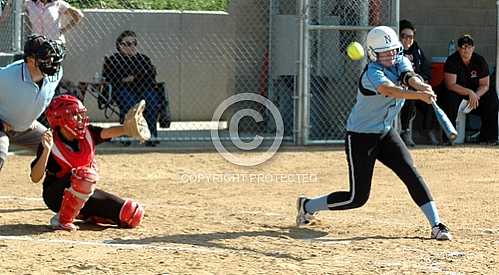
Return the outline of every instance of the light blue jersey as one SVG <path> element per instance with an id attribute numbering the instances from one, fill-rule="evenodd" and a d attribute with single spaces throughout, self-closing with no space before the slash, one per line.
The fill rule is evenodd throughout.
<path id="1" fill-rule="evenodd" d="M 376 91 L 383 83 L 390 82 L 400 86 L 400 77 L 403 72 L 413 71 L 411 63 L 406 57 L 398 55 L 394 65 L 387 68 L 377 62 L 371 62 L 367 65 L 367 69 L 362 73 L 359 85 L 355 104 L 351 112 L 347 121 L 347 131 L 361 133 L 376 133 L 383 134 L 388 132 L 393 126 L 394 121 L 401 109 L 405 100 L 385 96 Z"/>
<path id="2" fill-rule="evenodd" d="M 57 75 L 53 76 L 50 82 L 45 76 L 41 89 L 33 82 L 27 66 L 22 59 L 0 69 L 0 120 L 6 122 L 11 125 L 14 131 L 24 131 L 30 128 L 33 122 L 42 114 L 49 104 L 62 77 L 63 73 L 61 68 Z"/>

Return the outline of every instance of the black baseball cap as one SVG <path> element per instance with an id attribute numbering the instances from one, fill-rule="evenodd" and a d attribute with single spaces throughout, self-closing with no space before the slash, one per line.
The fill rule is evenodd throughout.
<path id="1" fill-rule="evenodd" d="M 416 29 L 413 24 L 413 23 L 408 20 L 404 19 L 399 21 L 399 30 L 401 31 L 405 29 L 409 29 L 413 31 L 414 33 L 416 30 Z"/>
<path id="2" fill-rule="evenodd" d="M 44 35 L 33 34 L 28 37 L 28 38 L 24 44 L 24 55 L 27 56 L 31 56 L 35 55 L 38 50 L 43 44 L 47 39 Z"/>
<path id="3" fill-rule="evenodd" d="M 470 34 L 466 34 L 459 38 L 457 43 L 458 45 L 458 47 L 462 47 L 465 44 L 472 46 L 474 46 L 474 41 Z"/>

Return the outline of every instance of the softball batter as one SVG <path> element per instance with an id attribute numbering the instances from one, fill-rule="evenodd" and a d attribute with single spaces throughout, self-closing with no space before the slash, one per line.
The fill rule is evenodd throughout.
<path id="1" fill-rule="evenodd" d="M 310 224 L 315 219 L 315 215 L 318 211 L 329 210 L 343 210 L 357 208 L 365 204 L 369 197 L 374 166 L 377 159 L 392 170 L 401 179 L 408 189 L 410 196 L 426 216 L 431 226 L 431 238 L 439 240 L 450 240 L 452 237 L 448 229 L 441 221 L 434 201 L 426 184 L 414 165 L 413 160 L 410 153 L 397 132 L 393 128 L 394 122 L 404 103 L 405 99 L 420 100 L 429 104 L 437 98 L 430 85 L 424 83 L 422 77 L 415 73 L 409 60 L 402 55 L 402 46 L 395 31 L 387 26 L 380 26 L 372 29 L 367 36 L 367 50 L 370 61 L 360 78 L 356 102 L 347 121 L 347 132 L 345 142 L 345 146 L 349 169 L 350 191 L 335 192 L 314 198 L 299 197 L 297 201 L 297 208 L 298 212 L 296 220 L 297 226 Z"/>

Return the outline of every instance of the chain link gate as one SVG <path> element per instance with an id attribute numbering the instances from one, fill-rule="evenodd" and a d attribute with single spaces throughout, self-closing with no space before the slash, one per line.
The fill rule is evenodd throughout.
<path id="1" fill-rule="evenodd" d="M 215 112 L 224 100 L 234 95 L 250 93 L 264 96 L 275 104 L 283 117 L 285 126 L 284 139 L 292 142 L 293 138 L 296 77 L 298 65 L 298 35 L 294 39 L 295 45 L 286 57 L 292 71 L 273 72 L 283 67 L 273 61 L 287 45 L 272 39 L 272 33 L 279 33 L 280 27 L 273 23 L 274 18 L 281 26 L 290 20 L 278 21 L 278 15 L 294 15 L 294 33 L 299 29 L 297 4 L 293 1 L 281 0 L 231 0 L 226 10 L 213 12 L 150 10 L 132 10 L 133 1 L 120 1 L 123 9 L 109 9 L 103 1 L 83 0 L 79 1 L 66 1 L 83 12 L 84 16 L 79 24 L 64 33 L 67 53 L 64 63 L 64 76 L 59 93 L 73 93 L 83 99 L 92 122 L 107 123 L 119 123 L 127 109 L 140 99 L 146 99 L 146 117 L 152 125 L 156 125 L 158 133 L 153 141 L 211 141 L 210 130 L 219 129 L 221 140 L 233 140 L 234 136 L 230 136 L 231 123 L 237 123 L 238 139 L 252 140 L 256 137 L 272 140 L 276 135 L 276 123 L 263 104 L 242 100 L 227 108 L 219 121 L 211 121 Z M 60 24 L 48 24 L 29 14 L 27 0 L 4 0 L 10 8 L 5 8 L 0 23 L 1 34 L 0 49 L 9 58 L 1 62 L 3 66 L 13 61 L 13 56 L 21 50 L 27 36 L 43 26 L 41 31 L 58 35 L 71 20 L 72 16 L 59 9 Z M 233 120 L 236 111 L 250 108 L 263 113 L 262 121 L 249 117 Z M 127 138 L 120 138 L 125 143 L 129 143 Z M 127 30 L 135 32 L 122 35 Z M 140 53 L 134 58 L 130 53 Z"/>
<path id="2" fill-rule="evenodd" d="M 301 86 L 303 95 L 303 121 L 302 128 L 304 144 L 339 143 L 344 142 L 346 120 L 355 101 L 358 83 L 358 78 L 367 63 L 367 57 L 359 61 L 351 61 L 346 54 L 346 47 L 350 42 L 355 41 L 365 45 L 367 33 L 372 27 L 379 25 L 386 25 L 397 29 L 399 13 L 399 0 L 301 0 L 303 42 L 302 40 L 303 56 L 303 64 L 302 68 L 303 78 L 303 86 Z"/>

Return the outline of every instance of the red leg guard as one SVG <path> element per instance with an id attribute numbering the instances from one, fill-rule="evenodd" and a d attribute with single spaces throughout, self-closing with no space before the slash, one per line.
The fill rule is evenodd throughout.
<path id="1" fill-rule="evenodd" d="M 121 209 L 119 214 L 120 224 L 121 227 L 129 228 L 133 228 L 138 226 L 140 223 L 144 215 L 144 210 L 142 206 L 136 202 L 130 199 L 127 199 L 123 205 Z"/>
<path id="2" fill-rule="evenodd" d="M 68 224 L 72 224 L 74 219 L 78 214 L 81 209 L 84 205 L 86 201 L 81 199 L 71 192 L 70 189 L 65 189 L 64 191 L 63 200 L 59 212 L 59 222 L 61 225 Z"/>
<path id="3" fill-rule="evenodd" d="M 83 167 L 74 170 L 71 179 L 71 187 L 64 190 L 63 200 L 59 212 L 59 227 L 68 230 L 74 230 L 76 227 L 72 224 L 75 218 L 88 199 L 93 193 L 98 176 L 95 170 L 91 168 Z"/>

